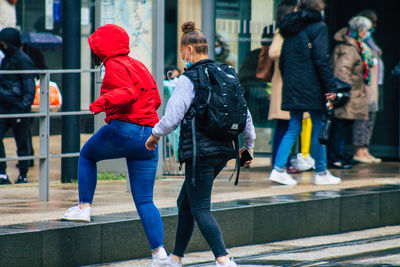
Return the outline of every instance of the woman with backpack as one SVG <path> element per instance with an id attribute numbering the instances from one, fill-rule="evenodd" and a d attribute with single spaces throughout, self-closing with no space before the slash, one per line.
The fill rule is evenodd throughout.
<path id="1" fill-rule="evenodd" d="M 230 79 L 234 82 L 238 82 L 236 74 L 227 65 L 218 67 L 208 56 L 208 44 L 205 36 L 200 30 L 196 29 L 194 22 L 188 21 L 182 25 L 183 34 L 181 40 L 180 51 L 187 68 L 177 81 L 176 88 L 167 105 L 165 115 L 153 129 L 152 134 L 146 143 L 147 149 L 152 150 L 156 149 L 159 138 L 168 134 L 181 124 L 181 132 L 179 146 L 179 161 L 185 164 L 185 179 L 178 200 L 178 224 L 174 251 L 170 256 L 170 266 L 181 266 L 181 261 L 192 234 L 195 220 L 210 247 L 216 259 L 216 266 L 237 266 L 233 261 L 229 259 L 223 239 L 221 229 L 210 211 L 212 186 L 215 178 L 224 167 L 229 159 L 235 158 L 236 153 L 231 139 L 223 140 L 206 136 L 207 126 L 211 130 L 215 130 L 212 126 L 203 124 L 198 121 L 198 105 L 209 95 L 205 87 L 210 86 L 211 80 L 217 80 L 221 78 L 220 74 Z M 244 139 L 244 148 L 240 149 L 240 154 L 248 148 L 252 155 L 254 146 L 255 134 L 250 113 L 245 105 L 243 111 L 245 120 Z M 217 72 L 226 69 L 227 73 Z M 249 165 L 252 161 L 247 161 L 245 165 Z M 239 96 L 243 99 L 242 92 Z M 228 114 L 227 120 L 231 119 Z"/>
<path id="2" fill-rule="evenodd" d="M 285 165 L 294 144 L 301 133 L 303 113 L 307 111 L 311 115 L 312 125 L 311 153 L 315 161 L 315 184 L 339 184 L 341 179 L 330 174 L 326 166 L 326 148 L 319 143 L 318 138 L 323 126 L 324 109 L 326 100 L 335 100 L 336 83 L 330 63 L 327 26 L 323 21 L 323 12 L 325 5 L 324 0 L 299 0 L 296 12 L 289 13 L 280 20 L 279 26 L 280 32 L 284 39 L 283 45 L 280 57 L 280 67 L 283 82 L 282 95 L 282 110 L 290 111 L 289 127 L 279 147 L 272 172 L 269 179 L 280 184 L 291 185 L 296 185 L 297 181 L 285 171 Z"/>
<path id="3" fill-rule="evenodd" d="M 95 65 L 104 64 L 106 70 L 101 89 L 101 94 L 90 106 L 90 110 L 94 115 L 104 111 L 106 115 L 105 120 L 107 124 L 94 134 L 85 144 L 80 152 L 78 172 L 79 204 L 67 210 L 61 219 L 71 221 L 91 222 L 91 210 L 97 179 L 97 173 L 96 162 L 106 159 L 126 158 L 132 195 L 152 251 L 152 267 L 163 266 L 168 259 L 166 252 L 163 246 L 163 226 L 160 214 L 153 202 L 153 190 L 158 160 L 157 150 L 149 151 L 145 148 L 145 142 L 150 135 L 153 127 L 158 121 L 157 110 L 162 103 L 154 79 L 144 64 L 128 56 L 130 52 L 129 45 L 129 37 L 126 31 L 117 25 L 108 24 L 98 28 L 89 38 L 89 43 L 92 53 L 92 58 Z"/>

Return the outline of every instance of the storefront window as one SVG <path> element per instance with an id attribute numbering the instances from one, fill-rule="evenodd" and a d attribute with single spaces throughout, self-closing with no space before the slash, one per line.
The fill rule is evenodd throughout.
<path id="1" fill-rule="evenodd" d="M 270 0 L 216 0 L 216 17 L 215 58 L 216 62 L 229 64 L 237 69 L 241 83 L 245 91 L 245 96 L 256 127 L 257 137 L 255 150 L 258 152 L 271 152 L 272 122 L 268 121 L 269 99 L 269 83 L 256 77 L 256 70 L 263 40 L 271 42 L 275 26 L 275 6 L 282 1 Z"/>

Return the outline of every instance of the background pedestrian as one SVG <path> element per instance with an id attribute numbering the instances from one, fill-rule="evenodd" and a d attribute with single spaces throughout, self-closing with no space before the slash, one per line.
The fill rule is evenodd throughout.
<path id="1" fill-rule="evenodd" d="M 296 185 L 297 181 L 285 171 L 285 165 L 290 154 L 292 148 L 301 133 L 303 114 L 306 110 L 310 113 L 313 125 L 311 143 L 311 153 L 315 161 L 315 171 L 314 184 L 339 184 L 341 179 L 332 175 L 326 168 L 326 148 L 319 143 L 318 139 L 323 123 L 325 100 L 333 100 L 337 97 L 335 93 L 336 87 L 335 78 L 329 61 L 328 32 L 321 13 L 325 8 L 324 0 L 300 0 L 297 7 L 298 11 L 288 14 L 282 18 L 279 24 L 279 28 L 284 40 L 280 60 L 280 69 L 282 73 L 283 84 L 281 109 L 290 111 L 289 127 L 278 149 L 274 166 L 269 178 L 272 181 L 286 185 Z"/>
<path id="2" fill-rule="evenodd" d="M 0 76 L 0 114 L 29 113 L 35 96 L 36 88 L 34 81 L 34 76 L 31 74 L 8 74 Z M 20 32 L 13 28 L 4 28 L 0 33 L 0 48 L 6 56 L 2 61 L 0 70 L 33 70 L 33 64 L 30 58 L 21 50 L 21 43 Z M 31 118 L 4 118 L 0 120 L 0 157 L 4 158 L 6 155 L 3 140 L 8 129 L 12 129 L 14 138 L 16 142 L 18 156 L 29 156 L 29 145 L 30 129 L 29 129 Z M 15 183 L 27 183 L 28 165 L 30 161 L 24 160 L 18 162 L 19 175 Z M 6 170 L 6 162 L 0 162 L 0 184 L 8 184 L 10 183 Z"/>
<path id="3" fill-rule="evenodd" d="M 372 75 L 371 70 L 374 65 L 374 59 L 371 51 L 365 42 L 372 25 L 371 21 L 365 17 L 357 16 L 351 19 L 348 24 L 349 26 L 342 29 L 336 33 L 334 38 L 338 43 L 334 49 L 333 56 L 334 73 L 340 79 L 348 83 L 352 86 L 350 100 L 343 106 L 335 110 L 335 117 L 332 123 L 332 132 L 328 150 L 330 165 L 337 168 L 349 168 L 351 166 L 344 155 L 343 149 L 345 141 L 347 129 L 351 129 L 355 120 L 368 120 L 368 104 L 366 90 L 366 86 L 371 83 L 371 79 Z M 367 137 L 365 133 L 371 131 L 366 127 L 358 129 L 353 128 L 353 143 L 356 149 L 366 144 Z M 363 158 L 356 153 L 354 160 L 363 161 Z"/>

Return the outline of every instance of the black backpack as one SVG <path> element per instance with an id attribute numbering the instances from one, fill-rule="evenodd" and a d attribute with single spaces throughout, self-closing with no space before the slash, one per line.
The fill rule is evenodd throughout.
<path id="1" fill-rule="evenodd" d="M 195 87 L 195 97 L 193 105 L 195 113 L 194 120 L 192 125 L 193 137 L 193 155 L 192 168 L 193 172 L 192 179 L 192 183 L 195 184 L 195 179 L 196 175 L 195 168 L 199 159 L 197 151 L 199 151 L 196 135 L 198 129 L 207 136 L 214 139 L 224 141 L 233 141 L 235 145 L 236 157 L 236 166 L 237 174 L 235 182 L 237 186 L 240 172 L 239 159 L 239 147 L 238 136 L 245 129 L 247 116 L 247 105 L 244 96 L 244 92 L 234 68 L 225 64 L 218 65 L 213 63 L 197 69 L 199 82 L 197 87 Z"/>
<path id="2" fill-rule="evenodd" d="M 215 64 L 209 64 L 204 68 L 199 68 L 199 85 L 196 89 L 196 96 L 194 104 L 196 111 L 196 127 L 206 135 L 214 139 L 223 141 L 234 140 L 242 133 L 246 125 L 247 111 L 247 105 L 243 95 L 244 91 L 240 84 L 236 73 L 233 67 L 223 64 L 219 65 Z"/>

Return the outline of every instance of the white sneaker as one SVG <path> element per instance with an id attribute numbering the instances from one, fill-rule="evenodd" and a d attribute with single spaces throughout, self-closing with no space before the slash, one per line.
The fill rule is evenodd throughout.
<path id="1" fill-rule="evenodd" d="M 152 255 L 152 262 L 150 263 L 150 267 L 158 267 L 171 266 L 170 264 L 169 266 L 168 256 L 166 252 L 164 247 L 160 247 L 159 251 L 156 254 Z"/>
<path id="2" fill-rule="evenodd" d="M 230 261 L 223 263 L 218 263 L 216 260 L 216 267 L 236 267 L 237 265 L 234 261 L 233 257 L 232 259 L 231 257 Z"/>
<path id="3" fill-rule="evenodd" d="M 322 174 L 316 174 L 315 177 L 314 183 L 317 185 L 333 185 L 340 184 L 341 180 L 339 177 L 333 176 L 327 169 L 326 172 Z"/>
<path id="4" fill-rule="evenodd" d="M 90 222 L 91 212 L 91 207 L 88 207 L 82 210 L 80 209 L 79 205 L 69 208 L 62 217 L 62 220 L 72 221 L 79 222 Z"/>
<path id="5" fill-rule="evenodd" d="M 284 185 L 293 186 L 297 184 L 297 181 L 290 176 L 286 171 L 282 172 L 276 171 L 278 170 L 273 169 L 270 175 L 269 180 L 279 183 Z"/>
<path id="6" fill-rule="evenodd" d="M 308 171 L 313 169 L 314 165 L 309 163 L 304 157 L 302 154 L 303 153 L 298 153 L 294 159 L 291 159 L 291 164 L 297 169 L 303 171 Z"/>
<path id="7" fill-rule="evenodd" d="M 182 262 L 177 262 L 172 259 L 171 255 L 169 255 L 163 263 L 165 265 L 150 265 L 151 267 L 153 266 L 157 266 L 174 267 L 183 267 Z"/>
<path id="8" fill-rule="evenodd" d="M 304 159 L 311 167 L 312 165 L 313 170 L 315 167 L 315 161 L 311 156 L 309 153 Z"/>

